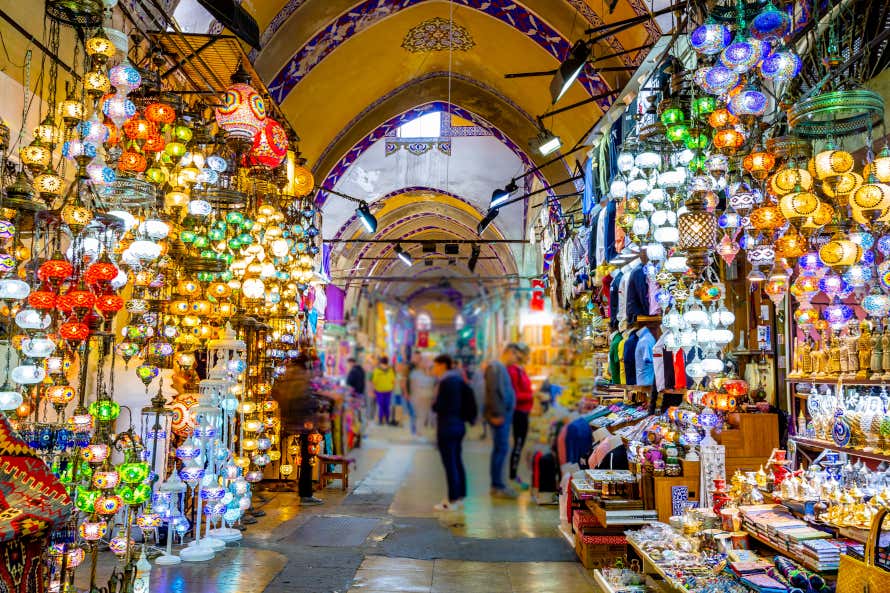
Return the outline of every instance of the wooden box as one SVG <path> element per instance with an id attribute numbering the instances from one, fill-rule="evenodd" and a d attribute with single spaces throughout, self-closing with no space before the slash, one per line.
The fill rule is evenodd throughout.
<path id="1" fill-rule="evenodd" d="M 575 538 L 575 550 L 583 566 L 587 569 L 600 568 L 614 566 L 616 559 L 627 557 L 627 549 L 626 538 L 622 535 L 587 535 L 577 534 Z"/>
<path id="2" fill-rule="evenodd" d="M 658 521 L 667 523 L 672 514 L 673 496 L 673 489 L 676 485 L 688 488 L 688 501 L 698 501 L 700 498 L 700 490 L 699 486 L 700 476 L 697 474 L 693 476 L 667 477 L 653 477 L 654 487 L 655 507 L 658 512 Z"/>

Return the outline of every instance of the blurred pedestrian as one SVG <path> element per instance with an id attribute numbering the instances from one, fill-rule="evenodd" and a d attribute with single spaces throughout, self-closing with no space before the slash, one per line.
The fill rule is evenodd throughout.
<path id="1" fill-rule="evenodd" d="M 518 346 L 510 342 L 503 350 L 499 359 L 490 361 L 485 374 L 485 400 L 484 413 L 485 419 L 492 427 L 493 445 L 490 463 L 491 495 L 500 498 L 515 498 L 518 494 L 506 485 L 504 471 L 509 451 L 509 439 L 516 399 L 508 368 L 517 362 L 519 353 Z"/>
<path id="2" fill-rule="evenodd" d="M 389 357 L 384 355 L 379 358 L 378 364 L 373 371 L 371 377 L 371 382 L 374 389 L 377 406 L 378 425 L 388 424 L 391 419 L 391 410 L 390 408 L 392 396 L 396 383 L 396 375 L 394 370 L 389 364 Z"/>
<path id="3" fill-rule="evenodd" d="M 466 432 L 464 423 L 475 421 L 476 411 L 474 397 L 470 388 L 464 380 L 461 371 L 454 367 L 453 359 L 448 354 L 440 354 L 433 361 L 433 375 L 439 379 L 436 398 L 433 406 L 437 420 L 437 444 L 445 471 L 448 488 L 447 498 L 433 508 L 437 511 L 451 511 L 460 509 L 467 494 L 466 474 L 462 459 L 462 442 Z"/>
<path id="4" fill-rule="evenodd" d="M 534 404 L 534 395 L 531 382 L 524 368 L 527 363 L 530 351 L 526 344 L 518 344 L 517 362 L 508 367 L 512 385 L 516 396 L 516 403 L 512 421 L 513 437 L 513 447 L 510 460 L 509 473 L 510 480 L 514 481 L 520 489 L 527 489 L 528 485 L 518 477 L 518 469 L 524 444 L 528 433 L 529 423 L 529 416 Z"/>
<path id="5" fill-rule="evenodd" d="M 422 429 L 430 427 L 434 425 L 432 406 L 435 394 L 435 378 L 428 373 L 423 358 L 418 356 L 413 360 L 408 382 L 412 405 L 414 409 L 417 421 Z"/>

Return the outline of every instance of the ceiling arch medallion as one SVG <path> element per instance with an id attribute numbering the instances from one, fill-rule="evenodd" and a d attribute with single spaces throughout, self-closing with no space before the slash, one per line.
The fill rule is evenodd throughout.
<path id="1" fill-rule="evenodd" d="M 400 47 L 411 53 L 421 53 L 452 50 L 457 51 L 468 51 L 476 45 L 468 29 L 450 20 L 439 17 L 435 17 L 422 22 L 408 31 Z"/>

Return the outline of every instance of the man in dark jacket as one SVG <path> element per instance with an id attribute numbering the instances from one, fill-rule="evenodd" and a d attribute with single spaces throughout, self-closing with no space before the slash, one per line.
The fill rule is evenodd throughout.
<path id="1" fill-rule="evenodd" d="M 316 393 L 311 383 L 316 359 L 302 355 L 289 364 L 285 373 L 274 382 L 271 396 L 278 402 L 281 416 L 282 442 L 288 447 L 293 437 L 299 437 L 301 447 L 298 490 L 302 505 L 312 505 L 323 504 L 322 500 L 313 496 L 312 458 L 308 450 L 308 436 L 318 428 L 318 423 L 330 402 Z"/>
<path id="2" fill-rule="evenodd" d="M 366 374 L 364 368 L 359 364 L 357 362 L 355 358 L 349 358 L 347 363 L 351 366 L 346 378 L 346 384 L 353 389 L 356 396 L 362 396 L 365 394 L 366 380 Z"/>
<path id="3" fill-rule="evenodd" d="M 433 361 L 433 375 L 438 378 L 437 394 L 432 407 L 436 414 L 437 426 L 437 444 L 446 474 L 448 489 L 448 498 L 433 507 L 437 511 L 450 511 L 459 510 L 467 493 L 466 474 L 462 459 L 462 441 L 466 432 L 464 424 L 468 413 L 463 407 L 474 400 L 472 390 L 466 382 L 460 369 L 456 369 L 452 358 L 446 354 L 440 354 Z"/>

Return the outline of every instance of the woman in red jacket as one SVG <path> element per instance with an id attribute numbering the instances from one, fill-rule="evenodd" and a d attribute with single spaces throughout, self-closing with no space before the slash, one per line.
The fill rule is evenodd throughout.
<path id="1" fill-rule="evenodd" d="M 514 413 L 512 426 L 514 443 L 511 455 L 509 473 L 510 479 L 514 481 L 523 489 L 529 487 L 518 476 L 517 472 L 523 447 L 527 436 L 529 424 L 529 415 L 533 406 L 534 396 L 530 380 L 522 365 L 526 364 L 529 356 L 529 349 L 527 345 L 521 343 L 519 354 L 519 363 L 507 367 L 516 396 L 516 405 Z"/>

